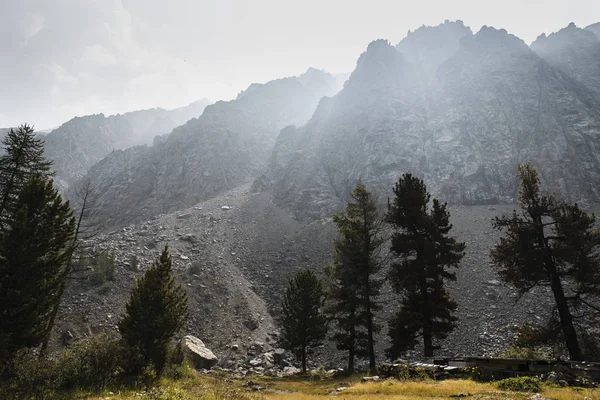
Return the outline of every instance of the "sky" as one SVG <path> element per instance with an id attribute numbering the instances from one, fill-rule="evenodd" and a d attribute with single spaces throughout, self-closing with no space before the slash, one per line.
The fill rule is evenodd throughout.
<path id="1" fill-rule="evenodd" d="M 175 108 L 205 97 L 214 100 L 230 100 L 252 83 L 301 74 L 311 66 L 335 73 L 351 73 L 359 56 L 372 40 L 383 38 L 397 44 L 409 31 L 424 25 L 437 25 L 446 20 L 461 20 L 475 32 L 484 25 L 502 28 L 530 43 L 540 34 L 557 31 L 572 22 L 581 27 L 600 21 L 600 0 L 412 0 L 210 0 L 0 0 L 0 128 L 28 123 L 42 129 L 55 127 L 75 116 L 99 113 L 111 114 L 152 107 Z"/>

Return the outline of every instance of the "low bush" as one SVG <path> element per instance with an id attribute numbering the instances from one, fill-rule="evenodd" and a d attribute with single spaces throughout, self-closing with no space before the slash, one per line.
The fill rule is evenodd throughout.
<path id="1" fill-rule="evenodd" d="M 46 358 L 38 359 L 37 355 L 27 350 L 20 351 L 11 362 L 0 390 L 0 399 L 46 399 L 63 398 L 64 392 L 73 389 L 87 389 L 98 390 L 116 384 L 122 371 L 121 364 L 123 357 L 123 351 L 118 341 L 109 337 L 105 333 L 88 337 Z"/>
<path id="2" fill-rule="evenodd" d="M 134 272 L 138 272 L 139 270 L 140 262 L 139 258 L 135 255 L 132 255 L 129 262 L 128 266 L 130 270 Z"/>
<path id="3" fill-rule="evenodd" d="M 554 359 L 553 353 L 551 348 L 547 347 L 541 347 L 533 348 L 535 347 L 525 346 L 511 345 L 501 354 L 501 358 L 527 359 L 532 360 L 550 360 Z"/>
<path id="4" fill-rule="evenodd" d="M 507 378 L 499 381 L 497 383 L 498 388 L 502 390 L 512 391 L 519 392 L 530 392 L 537 393 L 541 392 L 542 388 L 540 380 L 536 378 L 524 376 L 524 377 Z"/>
<path id="5" fill-rule="evenodd" d="M 63 373 L 61 385 L 64 388 L 80 388 L 101 389 L 107 387 L 116 383 L 122 370 L 122 364 L 124 352 L 119 341 L 103 333 L 97 335 L 91 336 L 74 343 L 71 347 L 67 348 L 60 353 L 57 362 Z"/>
<path id="6" fill-rule="evenodd" d="M 95 285 L 100 285 L 107 281 L 114 281 L 115 277 L 116 265 L 116 258 L 114 254 L 110 252 L 101 252 L 94 257 L 93 262 L 93 271 L 90 277 L 91 283 Z"/>

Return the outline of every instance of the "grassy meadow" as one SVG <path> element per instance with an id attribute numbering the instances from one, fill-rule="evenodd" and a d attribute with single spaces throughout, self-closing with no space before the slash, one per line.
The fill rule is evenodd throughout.
<path id="1" fill-rule="evenodd" d="M 130 390 L 107 392 L 96 394 L 82 393 L 74 394 L 72 398 L 94 400 L 133 400 L 142 399 L 165 400 L 221 400 L 316 400 L 323 399 L 358 400 L 461 399 L 495 400 L 508 399 L 600 400 L 600 389 L 568 388 L 543 386 L 540 394 L 499 390 L 497 383 L 480 383 L 470 380 L 422 381 L 408 381 L 386 380 L 375 382 L 361 382 L 361 377 L 316 380 L 299 377 L 282 378 L 254 377 L 239 379 L 224 375 L 190 375 L 178 380 L 163 379 L 152 390 Z"/>

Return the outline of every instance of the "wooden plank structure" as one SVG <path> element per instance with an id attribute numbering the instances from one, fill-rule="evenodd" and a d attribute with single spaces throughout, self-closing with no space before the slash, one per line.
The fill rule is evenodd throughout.
<path id="1" fill-rule="evenodd" d="M 555 372 L 567 373 L 577 376 L 585 377 L 594 381 L 600 382 L 600 362 L 580 362 L 553 360 L 554 361 L 544 360 L 513 359 L 495 358 L 467 357 L 455 359 L 434 359 L 433 364 L 442 366 L 445 365 L 461 369 L 472 368 L 479 368 L 481 371 L 498 378 L 502 378 L 529 375 L 540 375 Z"/>

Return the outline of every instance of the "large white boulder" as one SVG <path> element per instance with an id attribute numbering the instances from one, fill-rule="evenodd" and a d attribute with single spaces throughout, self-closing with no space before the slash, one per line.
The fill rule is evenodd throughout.
<path id="1" fill-rule="evenodd" d="M 212 351 L 208 349 L 200 339 L 192 335 L 188 335 L 183 337 L 180 344 L 183 352 L 186 357 L 189 358 L 196 369 L 209 369 L 218 363 L 218 359 Z"/>

